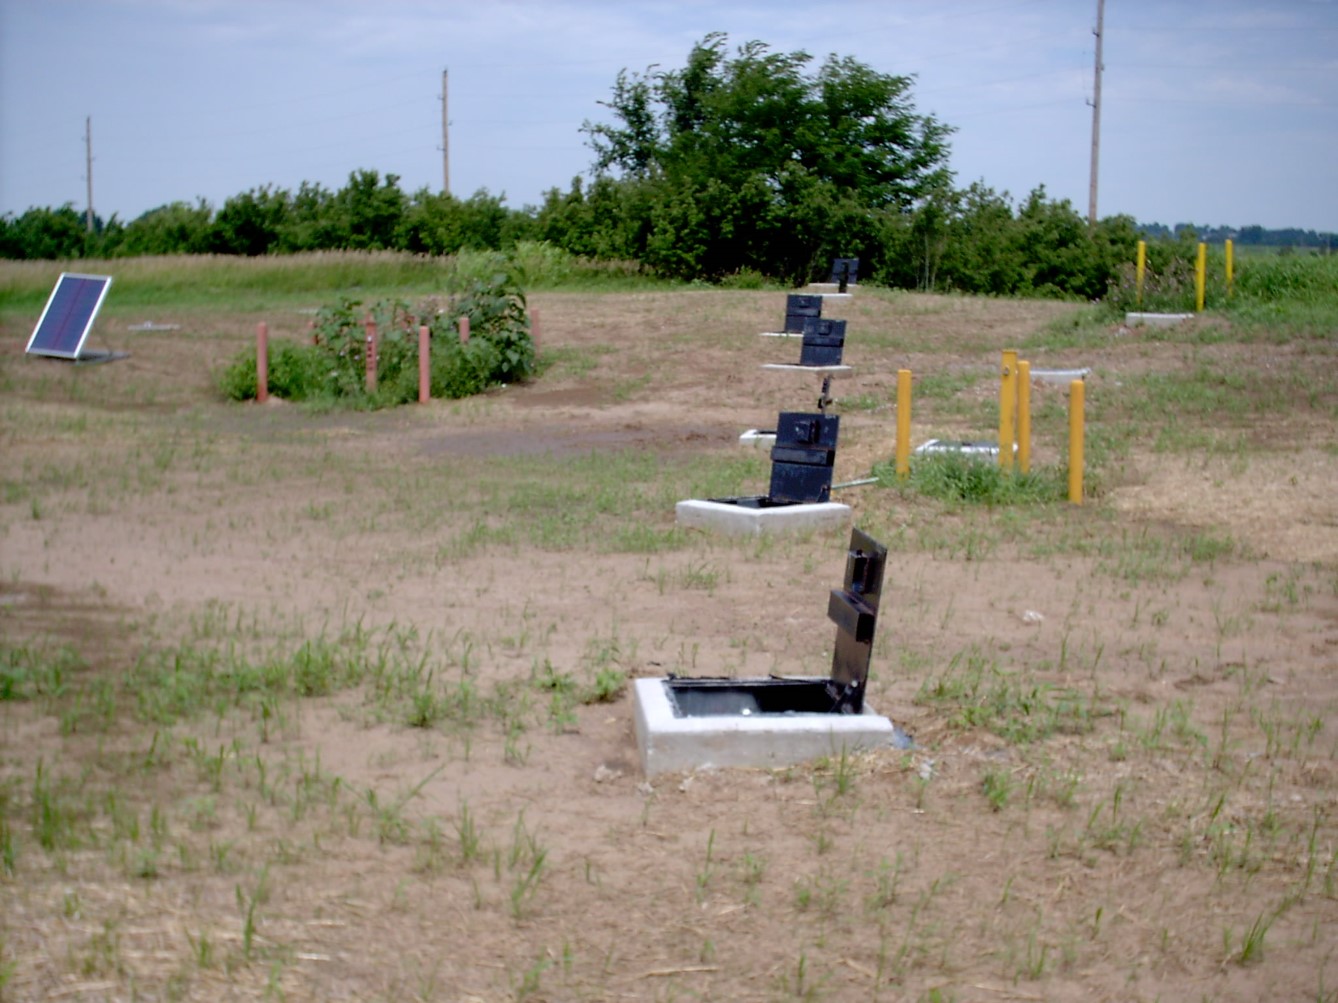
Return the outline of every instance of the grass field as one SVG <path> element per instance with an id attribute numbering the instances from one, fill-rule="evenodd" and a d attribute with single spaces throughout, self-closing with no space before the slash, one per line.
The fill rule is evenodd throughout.
<path id="1" fill-rule="evenodd" d="M 425 297 L 444 281 L 429 262 L 342 256 L 295 262 L 124 262 L 91 342 L 131 353 L 121 362 L 87 367 L 23 357 L 23 347 L 58 265 L 0 267 L 0 999 L 435 999 L 1338 1000 L 1338 294 L 1325 258 L 1241 281 L 1239 299 L 1173 330 L 1128 329 L 1100 306 L 910 294 L 864 287 L 824 312 L 849 320 L 836 480 L 881 479 L 838 495 L 891 554 L 868 699 L 913 736 L 914 749 L 843 750 L 798 768 L 641 776 L 626 685 L 632 676 L 824 674 L 831 661 L 827 592 L 841 582 L 847 533 L 732 541 L 675 527 L 676 500 L 763 490 L 767 458 L 737 445 L 738 433 L 817 399 L 809 380 L 758 368 L 798 349 L 758 335 L 784 314 L 784 290 L 669 289 L 626 274 L 567 287 L 534 265 L 544 367 L 539 379 L 470 399 L 368 413 L 226 403 L 214 379 L 266 320 L 274 338 L 304 338 L 310 310 L 333 292 Z M 914 372 L 913 438 L 989 438 L 996 432 L 998 351 L 1013 347 L 1036 368 L 1089 367 L 1086 503 L 1065 502 L 1066 388 L 1034 387 L 1034 487 L 918 466 L 907 483 L 891 475 L 897 370 Z"/>

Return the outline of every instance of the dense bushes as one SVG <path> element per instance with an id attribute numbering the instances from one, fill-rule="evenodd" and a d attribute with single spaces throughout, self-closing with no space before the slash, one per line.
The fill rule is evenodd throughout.
<path id="1" fill-rule="evenodd" d="M 384 300 L 365 308 L 359 301 L 343 298 L 319 311 L 310 345 L 275 340 L 269 351 L 267 388 L 271 394 L 288 400 L 369 408 L 387 407 L 416 400 L 418 392 L 418 327 L 428 325 L 431 339 L 431 393 L 436 398 L 458 398 L 473 395 L 495 385 L 522 380 L 534 373 L 535 357 L 524 293 L 518 284 L 513 262 L 499 256 L 491 259 L 492 270 L 483 277 L 457 279 L 460 291 L 444 300 L 431 299 L 412 309 L 402 301 Z M 243 350 L 219 376 L 220 390 L 232 400 L 247 400 L 257 396 L 258 378 L 255 352 Z M 376 391 L 369 394 L 366 387 L 366 317 L 375 321 L 378 334 Z M 468 342 L 461 343 L 456 321 L 468 316 L 472 333 Z"/>

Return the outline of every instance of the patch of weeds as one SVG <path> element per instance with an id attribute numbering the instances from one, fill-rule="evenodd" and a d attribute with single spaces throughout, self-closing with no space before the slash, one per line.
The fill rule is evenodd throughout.
<path id="1" fill-rule="evenodd" d="M 40 847 L 49 853 L 79 846 L 78 832 L 83 820 L 77 801 L 71 796 L 70 781 L 52 777 L 43 760 L 38 759 L 31 793 L 32 811 L 32 830 Z"/>
<path id="2" fill-rule="evenodd" d="M 904 865 L 904 858 L 902 852 L 898 850 L 892 863 L 885 858 L 881 859 L 878 867 L 873 876 L 873 890 L 866 895 L 865 905 L 867 911 L 872 912 L 889 908 L 897 902 L 901 877 Z"/>
<path id="3" fill-rule="evenodd" d="M 908 479 L 897 478 L 894 462 L 875 464 L 872 473 L 879 479 L 880 485 L 949 502 L 995 507 L 1059 503 L 1067 498 L 1067 471 L 1058 468 L 1034 469 L 1027 473 L 1005 470 L 992 460 L 953 453 L 925 455 L 913 458 Z"/>
<path id="4" fill-rule="evenodd" d="M 1264 953 L 1264 941 L 1273 922 L 1276 918 L 1276 914 L 1260 913 L 1249 928 L 1243 932 L 1239 947 L 1233 947 L 1230 928 L 1224 929 L 1224 945 L 1227 958 L 1240 966 L 1247 966 L 1262 961 Z"/>
<path id="5" fill-rule="evenodd" d="M 43 698 L 56 698 L 65 695 L 72 675 L 85 668 L 84 661 L 68 646 L 46 647 L 15 646 L 0 641 L 0 701 L 25 701 Z"/>
<path id="6" fill-rule="evenodd" d="M 467 801 L 462 800 L 456 817 L 455 824 L 461 863 L 466 864 L 480 857 L 481 851 L 481 839 L 475 819 L 471 812 Z"/>
<path id="7" fill-rule="evenodd" d="M 1012 743 L 1034 742 L 1055 733 L 1080 734 L 1090 731 L 1095 713 L 1096 695 L 1086 698 L 1075 692 L 1059 689 L 1032 679 L 1023 673 L 1005 670 L 975 646 L 956 654 L 944 672 L 923 682 L 915 697 L 916 703 L 952 709 L 952 724 L 962 728 L 983 728 Z"/>
<path id="8" fill-rule="evenodd" d="M 999 812 L 1008 804 L 1013 792 L 1014 784 L 1011 772 L 1006 769 L 995 767 L 986 770 L 981 783 L 982 791 L 992 811 Z"/>
<path id="9" fill-rule="evenodd" d="M 703 864 L 697 872 L 695 879 L 696 897 L 699 903 L 703 900 L 712 876 L 715 838 L 715 831 L 713 827 L 709 832 Z"/>
<path id="10" fill-rule="evenodd" d="M 508 899 L 513 919 L 520 920 L 534 896 L 544 875 L 549 850 L 539 844 L 537 834 L 526 826 L 523 810 L 514 824 L 512 845 L 508 857 L 508 865 L 514 876 Z"/>
<path id="11" fill-rule="evenodd" d="M 368 809 L 376 829 L 378 841 L 382 843 L 403 844 L 409 841 L 411 826 L 404 814 L 404 809 L 410 800 L 417 796 L 426 785 L 445 768 L 445 763 L 428 774 L 414 786 L 389 803 L 383 804 L 374 789 L 368 788 L 365 795 Z"/>

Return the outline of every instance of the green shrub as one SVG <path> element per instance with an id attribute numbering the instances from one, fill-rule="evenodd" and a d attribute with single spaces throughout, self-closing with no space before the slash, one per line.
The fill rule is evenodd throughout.
<path id="1" fill-rule="evenodd" d="M 418 394 L 418 326 L 427 324 L 431 340 L 430 386 L 434 398 L 458 398 L 477 394 L 490 386 L 527 379 L 535 370 L 536 362 L 524 294 L 516 280 L 514 263 L 496 255 L 487 277 L 455 278 L 464 291 L 444 302 L 430 299 L 414 310 L 400 300 L 381 300 L 365 310 L 360 301 L 344 297 L 320 310 L 314 328 L 315 344 L 276 341 L 270 345 L 268 392 L 285 399 L 366 408 L 381 408 L 415 401 Z M 233 400 L 255 399 L 257 392 L 256 353 L 246 348 L 217 378 L 221 393 Z M 378 331 L 376 392 L 366 393 L 366 317 L 371 316 Z M 460 343 L 456 319 L 468 316 L 472 334 L 468 343 Z"/>

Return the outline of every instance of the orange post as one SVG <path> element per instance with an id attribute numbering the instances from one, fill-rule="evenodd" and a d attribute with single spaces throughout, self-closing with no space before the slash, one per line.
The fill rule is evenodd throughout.
<path id="1" fill-rule="evenodd" d="M 256 398 L 257 402 L 263 404 L 267 402 L 268 396 L 268 330 L 267 323 L 261 321 L 257 327 L 257 383 Z"/>
<path id="2" fill-rule="evenodd" d="M 1085 385 L 1082 380 L 1073 380 L 1070 385 L 1069 440 L 1069 502 L 1081 506 L 1083 497 L 1084 429 Z"/>
<path id="3" fill-rule="evenodd" d="M 419 398 L 419 403 L 425 403 L 430 400 L 431 395 L 430 382 L 430 355 L 429 340 L 430 332 L 427 325 L 420 325 L 418 332 Z"/>
<path id="4" fill-rule="evenodd" d="M 1018 462 L 1020 473 L 1029 474 L 1030 466 L 1031 423 L 1030 412 L 1030 393 L 1031 381 L 1029 361 L 1018 361 L 1018 398 L 1017 421 Z"/>
<path id="5" fill-rule="evenodd" d="M 531 334 L 531 338 L 536 354 L 537 354 L 540 344 L 540 321 L 538 309 L 532 309 L 529 311 Z"/>
<path id="6" fill-rule="evenodd" d="M 461 316 L 458 321 L 459 339 L 462 344 L 468 343 L 470 336 L 470 320 L 468 316 Z"/>
<path id="7" fill-rule="evenodd" d="M 1228 297 L 1232 295 L 1234 276 L 1234 244 L 1232 239 L 1226 239 L 1224 248 L 1225 258 L 1225 271 L 1226 289 Z"/>
<path id="8" fill-rule="evenodd" d="M 377 387 L 377 330 L 376 323 L 369 314 L 365 321 L 365 329 L 366 333 L 365 342 L 366 390 L 367 394 L 375 394 Z"/>
<path id="9" fill-rule="evenodd" d="M 1017 350 L 1004 350 L 1002 354 L 999 418 L 999 466 L 1006 471 L 1012 471 L 1014 461 L 1015 421 L 1017 394 L 1016 376 L 1017 372 Z"/>
<path id="10" fill-rule="evenodd" d="M 898 477 L 905 478 L 909 473 L 912 373 L 907 369 L 900 369 L 898 373 L 897 392 L 897 425 L 895 454 L 896 472 Z"/>

